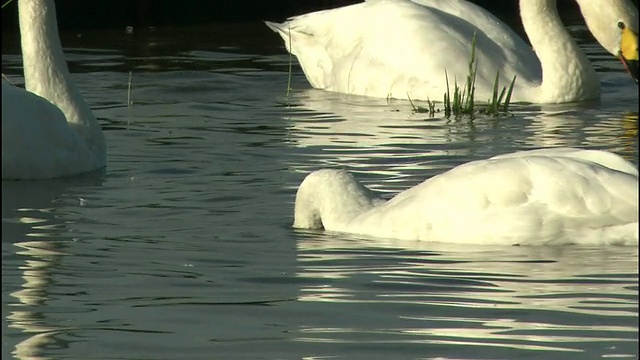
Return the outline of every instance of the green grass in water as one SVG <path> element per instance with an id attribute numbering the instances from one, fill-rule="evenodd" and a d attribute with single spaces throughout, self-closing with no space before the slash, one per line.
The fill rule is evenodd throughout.
<path id="1" fill-rule="evenodd" d="M 514 86 L 516 79 L 515 75 L 508 88 L 504 87 L 499 93 L 499 72 L 497 72 L 493 89 L 492 98 L 488 100 L 486 105 L 476 106 L 475 101 L 475 88 L 477 72 L 477 64 L 475 51 L 477 36 L 475 32 L 472 41 L 471 51 L 465 87 L 461 89 L 458 84 L 456 79 L 454 79 L 453 94 L 451 94 L 449 80 L 447 71 L 445 70 L 446 91 L 443 102 L 445 118 L 449 119 L 452 115 L 456 120 L 468 116 L 473 119 L 477 111 L 488 115 L 497 116 L 507 114 Z M 432 118 L 438 110 L 435 107 L 435 102 L 427 99 L 428 107 L 424 107 L 416 106 L 408 96 L 414 112 L 421 113 L 428 113 Z"/>

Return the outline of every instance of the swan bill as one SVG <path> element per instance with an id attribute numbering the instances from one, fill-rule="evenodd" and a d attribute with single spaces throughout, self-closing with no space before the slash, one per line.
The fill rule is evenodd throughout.
<path id="1" fill-rule="evenodd" d="M 625 67 L 627 71 L 638 84 L 638 35 L 631 30 L 627 27 L 623 29 L 620 47 L 619 57 Z"/>
<path id="2" fill-rule="evenodd" d="M 638 82 L 638 75 L 639 67 L 638 60 L 628 60 L 624 59 L 621 55 L 621 59 L 627 71 L 635 81 L 637 84 Z"/>

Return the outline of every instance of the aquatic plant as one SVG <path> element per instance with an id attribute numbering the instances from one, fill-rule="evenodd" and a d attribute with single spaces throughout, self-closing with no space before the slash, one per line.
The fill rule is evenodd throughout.
<path id="1" fill-rule="evenodd" d="M 450 90 L 450 84 L 447 71 L 445 70 L 446 92 L 443 99 L 444 115 L 448 120 L 453 114 L 455 119 L 460 119 L 466 115 L 473 119 L 476 112 L 481 112 L 488 115 L 497 116 L 508 113 L 510 103 L 514 85 L 516 80 L 516 76 L 514 76 L 508 88 L 504 86 L 499 92 L 499 70 L 496 75 L 491 99 L 481 106 L 477 107 L 475 101 L 475 88 L 477 73 L 477 61 L 475 51 L 477 37 L 475 32 L 472 41 L 469 63 L 465 86 L 461 89 L 454 77 L 453 90 L 453 95 Z M 429 99 L 427 100 L 428 108 L 416 106 L 408 95 L 408 97 L 414 112 L 421 113 L 427 113 L 433 117 L 436 111 L 434 102 Z"/>

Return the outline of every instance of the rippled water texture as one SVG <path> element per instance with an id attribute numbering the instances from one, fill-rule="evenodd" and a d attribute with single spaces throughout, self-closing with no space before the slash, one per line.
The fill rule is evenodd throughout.
<path id="1" fill-rule="evenodd" d="M 417 359 L 635 359 L 638 343 L 638 247 L 528 247 L 468 246 L 375 240 L 291 229 L 295 189 L 308 171 L 323 167 L 347 168 L 370 187 L 391 195 L 464 162 L 510 151 L 551 146 L 573 146 L 612 150 L 638 164 L 638 91 L 619 63 L 588 38 L 582 25 L 570 27 L 603 77 L 603 96 L 600 102 L 549 106 L 516 106 L 508 117 L 456 121 L 414 113 L 407 102 L 362 98 L 311 90 L 294 59 L 290 92 L 287 96 L 289 58 L 278 37 L 259 23 L 148 30 L 65 33 L 62 38 L 74 78 L 105 130 L 109 151 L 107 171 L 71 179 L 39 182 L 2 182 L 2 266 L 3 356 L 24 359 Z M 18 36 L 3 33 L 3 72 L 13 83 L 22 84 Z"/>

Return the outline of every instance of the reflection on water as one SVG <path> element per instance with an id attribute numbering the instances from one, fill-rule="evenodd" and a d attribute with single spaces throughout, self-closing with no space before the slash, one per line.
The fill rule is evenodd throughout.
<path id="1" fill-rule="evenodd" d="M 564 248 L 475 247 L 366 239 L 291 230 L 294 193 L 307 172 L 323 167 L 339 167 L 358 172 L 364 183 L 391 195 L 460 164 L 506 152 L 547 146 L 577 146 L 612 150 L 638 163 L 637 91 L 617 61 L 593 44 L 584 44 L 603 78 L 603 96 L 600 102 L 546 106 L 514 105 L 512 117 L 453 120 L 413 113 L 409 102 L 346 96 L 311 89 L 294 61 L 290 95 L 286 93 L 289 61 L 279 38 L 261 24 L 136 31 L 135 36 L 103 31 L 63 35 L 73 76 L 106 132 L 110 159 L 105 173 L 69 180 L 3 183 L 3 356 L 24 359 L 298 359 L 303 358 L 404 359 L 631 358 L 637 353 L 638 315 L 638 249 L 570 247 Z M 15 84 L 23 84 L 16 38 L 3 34 L 3 71 Z"/>
<path id="2" fill-rule="evenodd" d="M 398 181 L 407 176 L 407 171 L 418 170 L 434 173 L 447 169 L 445 164 L 437 164 L 437 160 L 446 159 L 450 161 L 463 158 L 472 152 L 467 146 L 473 137 L 468 123 L 457 124 L 442 118 L 434 119 L 411 113 L 406 102 L 401 102 L 389 104 L 384 100 L 353 96 L 344 96 L 340 94 L 310 89 L 296 92 L 292 94 L 289 139 L 291 144 L 304 149 L 304 157 L 295 169 L 307 172 L 320 167 L 348 166 L 353 171 L 388 176 Z M 309 153 L 320 153 L 320 156 L 308 156 Z"/>
<path id="3" fill-rule="evenodd" d="M 16 344 L 12 354 L 17 359 L 53 359 L 42 354 L 44 349 L 61 345 L 54 337 L 68 328 L 52 323 L 41 309 L 46 307 L 50 298 L 51 286 L 55 283 L 50 270 L 56 267 L 64 257 L 70 255 L 65 250 L 69 241 L 67 214 L 60 212 L 58 203 L 67 199 L 76 202 L 79 207 L 86 203 L 81 189 L 90 186 L 99 186 L 101 182 L 101 173 L 96 173 L 77 179 L 48 181 L 44 183 L 33 181 L 4 181 L 2 185 L 2 212 L 3 224 L 2 229 L 3 261 L 21 263 L 18 268 L 22 282 L 17 290 L 9 291 L 9 301 L 3 299 L 3 313 L 10 328 L 18 329 L 29 336 Z M 9 256 L 5 256 L 12 245 L 18 249 Z M 12 288 L 12 285 L 3 286 L 3 292 Z"/>
<path id="4" fill-rule="evenodd" d="M 637 341 L 637 276 L 638 254 L 637 249 L 626 250 L 618 248 L 580 248 L 476 247 L 390 241 L 371 241 L 354 237 L 340 239 L 300 232 L 298 243 L 299 275 L 309 284 L 301 289 L 301 301 L 355 304 L 383 317 L 391 312 L 398 312 L 397 317 L 384 318 L 391 323 L 383 329 L 372 328 L 367 324 L 346 328 L 340 319 L 324 322 L 320 328 L 310 324 L 302 329 L 299 341 L 312 342 L 344 343 L 346 337 L 363 345 L 383 341 L 405 344 L 429 344 L 446 345 L 441 352 L 450 354 L 469 352 L 461 348 L 474 348 L 476 353 L 501 353 L 495 348 L 510 348 L 552 352 L 539 355 L 545 358 L 560 355 L 554 352 L 575 352 L 576 359 L 584 358 L 586 352 L 590 358 L 597 352 L 604 356 L 634 357 Z"/>
<path id="5" fill-rule="evenodd" d="M 535 147 L 552 147 L 565 146 L 604 149 L 618 153 L 637 163 L 637 151 L 634 151 L 634 146 L 637 142 L 638 113 L 626 113 L 598 111 L 588 109 L 580 111 L 573 109 L 567 109 L 556 111 L 540 111 L 524 117 L 530 117 L 531 123 L 526 127 L 525 131 L 531 134 L 526 140 L 526 146 Z"/>
<path id="6" fill-rule="evenodd" d="M 396 192 L 406 189 L 397 183 L 414 185 L 429 177 L 447 170 L 455 165 L 508 152 L 537 148 L 566 146 L 609 150 L 617 153 L 638 164 L 637 137 L 638 113 L 604 111 L 595 104 L 534 105 L 514 105 L 511 116 L 498 118 L 479 115 L 474 119 L 451 120 L 412 112 L 409 102 L 399 100 L 389 103 L 383 99 L 375 99 L 308 89 L 293 92 L 287 110 L 290 123 L 288 138 L 292 145 L 301 148 L 302 159 L 291 163 L 295 170 L 305 173 L 323 167 L 347 168 L 353 172 L 362 172 L 361 178 L 367 183 L 367 178 L 377 174 L 380 178 L 367 185 L 380 191 Z"/>
<path id="7" fill-rule="evenodd" d="M 394 100 L 391 104 L 385 100 L 339 94 L 311 89 L 294 92 L 292 101 L 294 128 L 298 137 L 291 140 L 300 146 L 307 147 L 314 146 L 326 148 L 361 148 L 364 154 L 366 150 L 379 151 L 386 147 L 396 150 L 416 144 L 427 144 L 436 148 L 440 145 L 454 146 L 485 139 L 479 137 L 491 135 L 489 146 L 505 135 L 510 135 L 515 141 L 524 134 L 520 147 L 530 148 L 568 146 L 589 146 L 600 148 L 609 146 L 611 139 L 623 138 L 632 140 L 637 132 L 638 113 L 623 113 L 587 107 L 583 104 L 537 105 L 533 106 L 513 105 L 511 117 L 495 118 L 480 115 L 474 120 L 465 119 L 459 120 L 447 119 L 406 111 L 411 108 L 407 101 Z M 615 148 L 611 151 L 631 154 L 634 149 Z M 492 134 L 482 134 L 492 130 Z M 512 151 L 505 147 L 504 151 Z"/>

